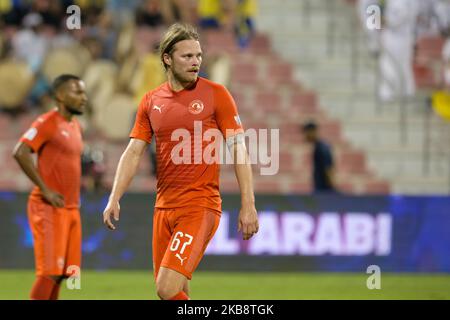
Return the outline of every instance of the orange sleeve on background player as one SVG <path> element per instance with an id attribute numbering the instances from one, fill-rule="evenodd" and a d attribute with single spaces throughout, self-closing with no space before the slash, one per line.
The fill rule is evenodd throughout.
<path id="1" fill-rule="evenodd" d="M 135 138 L 146 141 L 147 143 L 151 143 L 153 133 L 150 122 L 149 114 L 150 98 L 149 99 L 150 93 L 147 93 L 142 99 L 139 105 L 134 126 L 130 134 L 130 138 Z"/>
<path id="2" fill-rule="evenodd" d="M 34 152 L 38 152 L 42 145 L 50 139 L 53 132 L 54 123 L 54 119 L 51 117 L 42 118 L 44 117 L 40 117 L 36 120 L 35 120 L 31 126 L 24 134 L 21 138 L 20 141 L 28 145 Z"/>
<path id="3" fill-rule="evenodd" d="M 238 114 L 237 107 L 233 98 L 226 88 L 222 86 L 216 88 L 214 94 L 216 119 L 219 129 L 226 138 L 233 135 L 226 136 L 227 130 L 234 130 L 234 134 L 243 133 L 243 128 Z"/>

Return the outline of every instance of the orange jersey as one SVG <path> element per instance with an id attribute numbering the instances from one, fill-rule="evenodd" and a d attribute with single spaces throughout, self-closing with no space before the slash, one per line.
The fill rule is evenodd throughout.
<path id="1" fill-rule="evenodd" d="M 221 212 L 221 200 L 219 190 L 219 163 L 204 162 L 202 154 L 211 142 L 204 139 L 198 133 L 199 126 L 203 135 L 207 129 L 217 129 L 226 138 L 243 130 L 238 114 L 236 104 L 227 89 L 221 85 L 199 77 L 194 87 L 177 92 L 173 91 L 167 82 L 144 96 L 139 106 L 134 127 L 129 137 L 143 140 L 150 143 L 154 134 L 156 138 L 157 164 L 157 191 L 156 208 L 172 208 L 196 205 Z M 182 142 L 187 143 L 191 151 L 188 157 L 192 159 L 191 163 L 177 163 L 173 161 L 173 152 L 179 149 Z M 190 141 L 179 137 L 172 138 L 172 133 L 179 128 L 190 134 Z M 194 140 L 194 132 L 197 136 Z"/>
<path id="2" fill-rule="evenodd" d="M 38 171 L 43 180 L 48 187 L 64 196 L 65 208 L 77 208 L 79 206 L 81 171 L 81 156 L 83 147 L 80 123 L 75 119 L 69 122 L 55 109 L 40 116 L 33 123 L 30 128 L 22 137 L 20 141 L 28 145 L 38 156 Z M 37 186 L 32 190 L 31 197 L 42 199 L 41 191 Z"/>

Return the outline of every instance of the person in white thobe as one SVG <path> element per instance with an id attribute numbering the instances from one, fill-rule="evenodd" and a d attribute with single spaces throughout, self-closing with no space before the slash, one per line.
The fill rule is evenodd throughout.
<path id="1" fill-rule="evenodd" d="M 384 12 L 384 22 L 381 32 L 381 53 L 379 62 L 380 70 L 379 98 L 384 102 L 390 102 L 400 97 L 409 97 L 414 95 L 415 91 L 415 85 L 413 71 L 413 58 L 415 38 L 415 30 L 418 13 L 418 0 L 387 0 Z"/>

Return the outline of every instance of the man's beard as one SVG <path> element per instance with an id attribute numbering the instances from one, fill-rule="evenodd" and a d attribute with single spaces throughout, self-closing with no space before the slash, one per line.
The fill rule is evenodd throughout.
<path id="1" fill-rule="evenodd" d="M 174 77 L 179 83 L 184 84 L 190 83 L 195 81 L 197 78 L 196 76 L 195 79 L 190 79 L 186 77 L 185 77 L 180 73 L 175 70 L 172 70 L 172 73 Z"/>
<path id="2" fill-rule="evenodd" d="M 68 111 L 73 115 L 82 115 L 83 113 L 83 111 L 78 109 L 76 109 L 70 106 L 66 106 L 67 111 Z"/>

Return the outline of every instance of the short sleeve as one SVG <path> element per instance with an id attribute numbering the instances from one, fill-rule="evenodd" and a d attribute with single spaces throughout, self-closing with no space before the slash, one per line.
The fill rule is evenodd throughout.
<path id="1" fill-rule="evenodd" d="M 29 146 L 34 152 L 38 152 L 41 147 L 48 141 L 51 139 L 52 134 L 54 125 L 54 121 L 52 117 L 40 117 L 35 120 L 27 131 L 23 135 L 20 140 L 22 142 Z"/>
<path id="2" fill-rule="evenodd" d="M 147 143 L 151 143 L 153 132 L 151 126 L 148 109 L 149 103 L 149 94 L 146 94 L 142 99 L 140 103 L 138 108 L 134 125 L 132 130 L 130 134 L 130 138 L 134 138 L 146 141 Z"/>
<path id="3" fill-rule="evenodd" d="M 215 89 L 214 99 L 215 101 L 215 115 L 219 130 L 220 130 L 225 138 L 232 136 L 238 133 L 242 133 L 244 131 L 238 112 L 237 107 L 233 98 L 226 88 L 222 86 L 220 86 Z"/>

